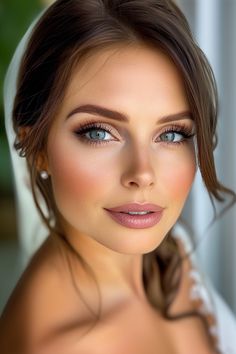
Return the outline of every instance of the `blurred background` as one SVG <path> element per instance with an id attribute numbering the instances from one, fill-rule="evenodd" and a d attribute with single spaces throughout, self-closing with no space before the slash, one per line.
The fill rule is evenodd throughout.
<path id="1" fill-rule="evenodd" d="M 219 144 L 215 152 L 215 160 L 219 180 L 224 184 L 232 189 L 236 190 L 236 141 L 235 137 L 236 127 L 236 83 L 236 0 L 176 0 L 188 19 L 193 32 L 200 46 L 206 54 L 214 70 L 218 84 L 220 103 L 220 111 L 218 127 Z M 200 175 L 198 174 L 191 193 L 183 211 L 183 216 L 193 228 L 195 238 L 201 241 L 197 250 L 200 266 L 208 275 L 215 287 L 236 315 L 236 278 L 235 274 L 236 266 L 236 205 L 231 209 L 206 232 L 206 228 L 213 216 L 212 207 Z M 0 314 L 24 266 L 22 259 L 23 249 L 32 246 L 24 239 L 19 240 L 17 231 L 16 202 L 14 195 L 14 184 L 8 147 L 6 139 L 4 124 L 3 102 L 0 98 Z M 53 1 L 25 0 L 1 0 L 0 5 L 0 89 L 1 99 L 3 95 L 3 81 L 9 62 L 19 41 L 32 21 L 39 13 L 43 7 Z M 221 210 L 224 205 L 220 205 L 217 210 Z"/>

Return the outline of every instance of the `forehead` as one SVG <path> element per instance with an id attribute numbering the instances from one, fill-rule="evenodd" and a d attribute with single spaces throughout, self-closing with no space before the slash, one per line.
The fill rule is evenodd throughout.
<path id="1" fill-rule="evenodd" d="M 75 86 L 79 89 L 85 83 L 89 85 L 91 80 L 93 85 L 99 82 L 101 86 L 103 81 L 111 81 L 111 82 L 120 77 L 125 78 L 134 74 L 136 78 L 148 81 L 153 77 L 153 81 L 159 78 L 156 82 L 160 81 L 164 77 L 166 81 L 171 77 L 171 79 L 179 84 L 182 80 L 179 72 L 170 57 L 161 50 L 142 45 L 120 45 L 98 51 L 89 55 L 82 60 L 75 69 L 72 75 L 70 82 L 71 87 Z"/>
<path id="2" fill-rule="evenodd" d="M 165 106 L 171 102 L 172 105 L 188 105 L 184 87 L 183 80 L 177 68 L 171 59 L 164 53 L 160 50 L 142 45 L 121 45 L 101 50 L 83 59 L 78 65 L 73 72 L 67 87 L 65 98 L 65 103 L 71 105 L 79 103 L 87 103 L 92 100 L 94 104 L 99 103 L 105 106 L 110 102 L 118 108 L 124 103 L 124 111 L 126 104 L 130 106 L 134 103 L 138 107 L 158 106 L 162 106 L 165 113 Z"/>

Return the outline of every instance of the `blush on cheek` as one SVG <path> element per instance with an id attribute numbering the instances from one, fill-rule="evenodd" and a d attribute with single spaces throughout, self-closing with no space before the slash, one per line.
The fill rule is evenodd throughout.
<path id="1" fill-rule="evenodd" d="M 193 183 L 196 171 L 196 166 L 193 154 L 189 154 L 185 152 L 185 154 L 176 155 L 175 158 L 171 157 L 166 159 L 162 166 L 161 177 L 162 175 L 162 185 L 165 185 L 165 190 L 167 190 L 170 197 L 176 199 L 185 198 L 189 192 Z"/>
<path id="2" fill-rule="evenodd" d="M 96 170 L 92 168 L 81 165 L 77 160 L 76 164 L 75 161 L 67 159 L 63 162 L 61 159 L 57 162 L 56 159 L 52 169 L 53 170 L 52 179 L 53 186 L 56 199 L 64 199 L 60 201 L 62 202 L 66 199 L 71 200 L 78 199 L 82 199 L 86 196 L 88 197 L 93 194 L 97 187 L 99 182 L 96 178 Z"/>
<path id="3" fill-rule="evenodd" d="M 179 198 L 183 197 L 187 196 L 186 195 L 189 191 L 192 185 L 194 176 L 192 172 L 192 171 L 185 169 L 178 169 L 180 170 L 176 173 L 172 175 L 171 174 L 167 180 L 168 184 L 173 197 Z"/>
<path id="4" fill-rule="evenodd" d="M 63 215 L 71 216 L 75 213 L 83 213 L 86 202 L 88 204 L 93 204 L 100 201 L 101 194 L 104 193 L 104 185 L 107 185 L 106 179 L 108 179 L 107 175 L 107 162 L 104 167 L 105 162 L 95 158 L 94 154 L 85 154 L 82 148 L 78 152 L 78 148 L 75 149 L 70 146 L 62 151 L 61 146 L 62 144 L 56 144 L 51 148 L 50 161 L 49 159 L 53 189 L 56 203 L 58 208 Z"/>

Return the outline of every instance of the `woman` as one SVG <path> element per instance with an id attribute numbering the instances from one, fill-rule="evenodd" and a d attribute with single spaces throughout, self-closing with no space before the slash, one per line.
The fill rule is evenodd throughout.
<path id="1" fill-rule="evenodd" d="M 217 294 L 195 267 L 189 235 L 179 227 L 180 215 L 192 185 L 198 166 L 211 197 L 223 202 L 222 192 L 232 195 L 235 201 L 235 193 L 218 182 L 214 166 L 213 151 L 216 145 L 217 99 L 214 77 L 206 58 L 194 41 L 185 17 L 172 1 L 156 0 L 96 0 L 90 1 L 58 0 L 44 12 L 38 21 L 30 29 L 15 59 L 8 81 L 17 75 L 17 85 L 13 105 L 10 110 L 15 136 L 15 148 L 27 164 L 35 204 L 48 230 L 48 237 L 32 258 L 9 300 L 1 317 L 0 328 L 1 352 L 6 353 L 159 353 L 178 354 L 233 353 L 232 339 L 222 335 L 220 328 L 227 322 L 228 335 L 236 328 L 233 316 Z M 26 185 L 28 181 L 22 181 L 21 189 Z M 19 73 L 17 63 L 20 59 Z"/>

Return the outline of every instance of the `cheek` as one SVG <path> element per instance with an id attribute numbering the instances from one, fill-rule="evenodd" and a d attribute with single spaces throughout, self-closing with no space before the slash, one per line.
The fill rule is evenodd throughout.
<path id="1" fill-rule="evenodd" d="M 67 157 L 61 156 L 60 151 L 57 151 L 54 155 L 51 161 L 52 176 L 52 180 L 55 196 L 57 199 L 60 198 L 73 200 L 74 198 L 80 196 L 77 199 L 78 203 L 86 194 L 87 199 L 91 195 L 95 193 L 97 188 L 99 184 L 99 174 L 96 175 L 96 169 L 82 159 L 76 159 L 72 157 Z"/>
<path id="2" fill-rule="evenodd" d="M 108 167 L 104 158 L 99 159 L 97 154 L 93 154 L 90 150 L 81 148 L 78 151 L 78 146 L 76 144 L 58 143 L 56 141 L 50 146 L 49 163 L 54 193 L 57 204 L 60 210 L 60 205 L 63 205 L 64 210 L 66 205 L 68 208 L 72 205 L 84 205 L 93 199 L 93 203 L 99 202 L 102 191 L 104 194 L 104 185 L 108 185 L 109 174 L 108 171 Z"/>
<path id="3" fill-rule="evenodd" d="M 196 171 L 196 164 L 194 152 L 190 149 L 184 149 L 181 151 L 180 149 L 174 153 L 170 151 L 165 153 L 165 156 L 163 156 L 161 177 L 161 181 L 164 189 L 168 194 L 171 199 L 176 200 L 180 200 L 186 198 L 190 190 L 193 183 Z"/>

